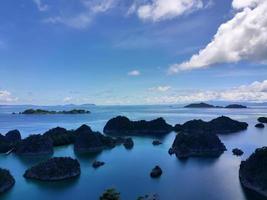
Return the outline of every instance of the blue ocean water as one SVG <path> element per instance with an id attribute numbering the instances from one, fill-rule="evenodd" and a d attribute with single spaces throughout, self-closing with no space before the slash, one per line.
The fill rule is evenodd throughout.
<path id="1" fill-rule="evenodd" d="M 73 145 L 55 148 L 54 156 L 70 156 L 79 160 L 81 165 L 81 175 L 78 179 L 61 182 L 43 183 L 36 181 L 25 180 L 22 175 L 27 168 L 45 158 L 28 159 L 19 157 L 13 154 L 9 155 L 0 155 L 0 167 L 9 169 L 16 180 L 15 186 L 8 192 L 0 197 L 1 200 L 19 200 L 23 199 L 54 200 L 78 199 L 83 200 L 96 200 L 106 188 L 116 188 L 121 194 L 121 200 L 136 200 L 138 196 L 157 192 L 162 200 L 194 200 L 198 199 L 205 200 L 256 200 L 261 198 L 243 189 L 239 183 L 238 172 L 240 162 L 248 157 L 258 147 L 267 146 L 267 128 L 261 130 L 254 127 L 259 116 L 267 116 L 267 107 L 256 107 L 245 109 L 187 109 L 176 106 L 90 106 L 81 108 L 90 110 L 92 114 L 78 115 L 14 115 L 10 113 L 23 111 L 28 106 L 2 106 L 0 110 L 0 134 L 13 129 L 18 129 L 24 138 L 31 134 L 43 133 L 49 129 L 59 126 L 69 129 L 75 129 L 84 124 L 90 125 L 93 130 L 102 131 L 105 124 L 110 118 L 119 115 L 124 115 L 133 120 L 144 119 L 148 120 L 163 116 L 169 124 L 181 123 L 193 119 L 209 120 L 222 115 L 228 116 L 234 119 L 249 123 L 249 128 L 245 131 L 229 135 L 219 136 L 229 150 L 218 158 L 192 158 L 185 160 L 181 160 L 167 154 L 175 136 L 174 132 L 162 138 L 163 144 L 159 146 L 152 146 L 153 137 L 133 137 L 136 146 L 131 150 L 127 150 L 122 146 L 93 155 L 83 156 L 74 154 Z M 164 174 L 158 179 L 151 179 L 149 173 L 155 165 L 161 166 Z M 90 166 L 95 159 L 105 161 L 107 165 L 95 170 Z M 240 157 L 233 156 L 231 150 L 236 147 L 241 148 L 245 153 Z M 56 110 L 65 110 L 69 108 L 59 107 L 45 107 L 45 109 Z"/>

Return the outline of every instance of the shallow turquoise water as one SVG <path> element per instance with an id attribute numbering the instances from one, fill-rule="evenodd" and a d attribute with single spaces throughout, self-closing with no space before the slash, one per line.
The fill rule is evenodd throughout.
<path id="1" fill-rule="evenodd" d="M 169 156 L 168 152 L 176 133 L 172 133 L 161 139 L 164 145 L 156 146 L 151 145 L 153 138 L 147 137 L 133 137 L 135 144 L 134 148 L 129 151 L 120 146 L 113 149 L 104 151 L 97 155 L 83 156 L 75 155 L 72 145 L 68 146 L 55 148 L 54 156 L 70 156 L 76 158 L 80 161 L 82 173 L 78 179 L 58 183 L 44 183 L 25 180 L 22 175 L 26 169 L 44 158 L 32 159 L 21 158 L 14 155 L 0 155 L 0 167 L 9 169 L 15 178 L 16 183 L 12 190 L 0 197 L 2 200 L 32 199 L 45 200 L 87 199 L 96 200 L 105 189 L 115 187 L 121 194 L 122 200 L 135 200 L 138 196 L 151 193 L 158 193 L 162 200 L 194 200 L 198 199 L 205 200 L 255 200 L 259 198 L 243 190 L 239 183 L 238 172 L 240 161 L 247 157 L 258 147 L 267 146 L 267 128 L 261 130 L 254 128 L 258 116 L 267 116 L 267 108 L 235 109 L 188 109 L 166 106 L 109 106 L 103 107 L 98 106 L 87 108 L 93 112 L 88 115 L 45 115 L 35 116 L 13 115 L 9 113 L 21 111 L 25 107 L 18 107 L 0 108 L 0 132 L 5 133 L 12 129 L 19 129 L 24 137 L 34 133 L 42 133 L 50 128 L 61 126 L 70 129 L 74 129 L 85 123 L 89 125 L 95 130 L 101 131 L 109 118 L 119 115 L 124 115 L 132 119 L 153 119 L 157 117 L 164 117 L 169 124 L 181 123 L 194 118 L 208 120 L 223 115 L 239 120 L 249 122 L 248 130 L 230 135 L 220 137 L 228 149 L 222 156 L 216 159 L 198 158 L 191 158 L 185 161 L 178 160 L 175 156 Z M 163 170 L 163 175 L 158 179 L 151 179 L 149 174 L 154 165 L 160 165 Z M 96 170 L 90 167 L 94 159 L 105 161 L 106 165 Z M 245 153 L 242 157 L 236 157 L 232 155 L 231 150 L 236 147 L 243 149 Z M 63 109 L 54 107 L 50 109 Z"/>

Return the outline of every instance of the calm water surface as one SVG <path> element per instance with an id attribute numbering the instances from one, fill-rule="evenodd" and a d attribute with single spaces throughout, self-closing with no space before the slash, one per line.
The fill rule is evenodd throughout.
<path id="1" fill-rule="evenodd" d="M 191 158 L 185 161 L 178 160 L 175 156 L 169 156 L 168 151 L 175 137 L 175 133 L 171 133 L 165 137 L 161 138 L 163 145 L 157 146 L 152 145 L 153 138 L 147 137 L 133 137 L 135 144 L 134 148 L 129 151 L 120 146 L 111 150 L 107 150 L 95 155 L 85 156 L 74 155 L 73 146 L 56 147 L 53 156 L 70 156 L 80 161 L 82 174 L 78 179 L 57 183 L 44 183 L 25 180 L 22 175 L 27 168 L 45 158 L 28 159 L 18 157 L 14 155 L 0 155 L 0 167 L 9 169 L 17 181 L 15 185 L 6 195 L 0 196 L 0 200 L 19 200 L 23 199 L 54 200 L 78 199 L 97 200 L 101 193 L 108 188 L 116 188 L 121 194 L 122 200 L 134 200 L 141 195 L 153 193 L 158 193 L 163 200 L 255 200 L 262 199 L 247 191 L 244 191 L 239 183 L 238 172 L 240 162 L 248 157 L 258 147 L 267 146 L 267 128 L 261 130 L 254 127 L 258 116 L 267 116 L 267 109 L 263 107 L 259 108 L 239 109 L 186 109 L 173 106 L 95 106 L 86 108 L 93 112 L 88 115 L 42 115 L 36 116 L 14 115 L 10 113 L 22 111 L 26 107 L 9 107 L 0 107 L 0 132 L 5 133 L 10 130 L 19 129 L 23 138 L 31 134 L 42 133 L 51 128 L 61 126 L 70 129 L 75 129 L 84 124 L 90 125 L 95 130 L 101 131 L 109 118 L 119 115 L 124 115 L 134 120 L 141 119 L 153 119 L 157 117 L 164 117 L 169 124 L 181 123 L 193 119 L 199 119 L 208 120 L 223 115 L 249 123 L 249 128 L 245 131 L 226 136 L 219 136 L 228 149 L 221 157 L 215 159 L 199 158 Z M 158 179 L 151 179 L 149 174 L 154 165 L 160 165 L 163 170 L 163 175 Z M 96 170 L 90 166 L 95 159 L 105 161 L 106 165 Z M 245 153 L 240 157 L 233 156 L 231 150 L 236 147 L 243 149 Z M 55 107 L 49 109 L 62 111 L 63 107 Z"/>

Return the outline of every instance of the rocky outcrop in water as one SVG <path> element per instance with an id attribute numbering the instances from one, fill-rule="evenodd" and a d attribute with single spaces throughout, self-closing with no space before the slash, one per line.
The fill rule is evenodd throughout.
<path id="1" fill-rule="evenodd" d="M 155 140 L 151 143 L 155 146 L 157 146 L 162 144 L 162 142 L 158 140 Z"/>
<path id="2" fill-rule="evenodd" d="M 155 166 L 152 170 L 150 174 L 151 177 L 153 178 L 157 178 L 161 176 L 162 174 L 162 170 L 159 166 Z"/>
<path id="3" fill-rule="evenodd" d="M 263 123 L 267 123 L 267 117 L 260 117 L 256 120 L 258 120 L 258 122 Z"/>
<path id="4" fill-rule="evenodd" d="M 42 162 L 36 165 L 25 171 L 24 176 L 25 178 L 30 179 L 34 179 L 42 181 L 58 181 L 73 178 L 79 176 L 81 172 L 79 162 L 75 159 L 73 159 L 69 157 L 56 157 L 48 160 L 44 162 Z"/>
<path id="5" fill-rule="evenodd" d="M 12 146 L 11 143 L 7 141 L 6 137 L 4 135 L 0 134 L 0 153 L 4 153 L 8 152 L 11 148 L 12 150 Z"/>
<path id="6" fill-rule="evenodd" d="M 90 153 L 99 152 L 103 150 L 104 149 L 111 148 L 115 147 L 116 143 L 116 140 L 111 137 L 105 136 L 98 132 L 93 132 L 90 127 L 86 125 L 83 125 L 80 127 L 74 132 L 75 136 L 74 148 L 75 152 L 82 153 Z"/>
<path id="7" fill-rule="evenodd" d="M 172 131 L 173 127 L 170 125 L 166 123 L 166 122 L 163 118 L 159 118 L 154 120 L 148 121 L 143 120 L 137 121 L 132 121 L 130 120 L 126 117 L 122 116 L 118 116 L 108 121 L 104 128 L 104 133 L 114 135 L 159 135 L 166 134 Z"/>
<path id="8" fill-rule="evenodd" d="M 195 156 L 200 157 L 217 157 L 221 155 L 225 150 L 226 152 L 226 148 L 217 135 L 205 132 L 201 133 L 199 132 L 193 133 L 189 133 L 181 132 L 177 134 L 175 139 L 170 150 L 169 149 L 169 154 L 174 154 L 179 158 L 186 158 Z"/>
<path id="9" fill-rule="evenodd" d="M 267 147 L 263 147 L 263 148 L 256 149 L 256 151 L 246 160 L 241 162 L 239 171 L 239 175 L 240 181 L 243 186 L 264 196 L 267 197 Z"/>
<path id="10" fill-rule="evenodd" d="M 100 196 L 99 200 L 120 200 L 120 193 L 116 191 L 116 190 L 112 188 L 113 189 L 108 189 Z"/>
<path id="11" fill-rule="evenodd" d="M 196 132 L 201 133 L 208 132 L 206 133 L 223 134 L 227 134 L 241 131 L 247 129 L 248 125 L 246 122 L 241 122 L 237 121 L 225 116 L 222 116 L 207 122 L 202 120 L 191 120 L 181 125 L 179 124 L 175 125 L 174 129 L 177 132 L 183 131 L 189 133 L 194 133 Z"/>
<path id="12" fill-rule="evenodd" d="M 132 149 L 134 145 L 134 143 L 132 139 L 133 138 L 126 138 L 123 143 L 124 147 L 127 149 Z"/>
<path id="13" fill-rule="evenodd" d="M 200 103 L 194 103 L 184 106 L 186 108 L 215 108 L 215 106 L 202 102 Z"/>
<path id="14" fill-rule="evenodd" d="M 73 131 L 69 131 L 64 128 L 58 127 L 51 129 L 44 133 L 43 135 L 50 138 L 53 142 L 53 145 L 56 146 L 60 146 L 64 145 L 73 144 L 75 139 L 75 137 Z"/>
<path id="15" fill-rule="evenodd" d="M 21 135 L 19 131 L 17 130 L 12 130 L 8 132 L 8 134 L 7 132 L 5 136 L 7 141 L 12 143 L 14 144 L 20 141 L 21 139 Z"/>
<path id="16" fill-rule="evenodd" d="M 105 163 L 106 162 L 98 161 L 94 161 L 92 165 L 94 169 L 95 168 L 98 168 L 104 165 Z"/>
<path id="17" fill-rule="evenodd" d="M 244 152 L 240 149 L 236 148 L 235 147 L 232 151 L 233 155 L 239 156 L 243 155 Z"/>
<path id="18" fill-rule="evenodd" d="M 53 154 L 53 144 L 52 140 L 48 137 L 40 135 L 31 135 L 26 138 L 20 141 L 17 146 L 15 151 L 17 155 L 32 156 L 40 156 Z"/>
<path id="19" fill-rule="evenodd" d="M 0 194 L 1 194 L 7 191 L 13 187 L 15 183 L 15 180 L 8 170 L 0 168 Z"/>
<path id="20" fill-rule="evenodd" d="M 25 114 L 29 115 L 36 114 L 88 114 L 91 112 L 86 110 L 80 109 L 75 109 L 67 111 L 52 111 L 40 109 L 28 109 L 24 111 L 19 114 Z"/>
<path id="21" fill-rule="evenodd" d="M 137 198 L 137 200 L 159 200 L 160 199 L 158 194 L 150 194 L 152 195 L 148 195 L 142 196 Z"/>
<path id="22" fill-rule="evenodd" d="M 263 123 L 259 123 L 254 126 L 257 128 L 264 128 L 265 127 Z"/>
<path id="23" fill-rule="evenodd" d="M 233 109 L 243 109 L 248 107 L 243 105 L 237 104 L 231 104 L 227 106 L 224 108 Z"/>

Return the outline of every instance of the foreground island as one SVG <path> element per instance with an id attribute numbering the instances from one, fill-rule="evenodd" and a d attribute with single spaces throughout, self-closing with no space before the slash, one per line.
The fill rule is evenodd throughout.
<path id="1" fill-rule="evenodd" d="M 56 157 L 48 160 L 44 162 L 40 163 L 35 166 L 34 166 L 29 169 L 24 173 L 24 177 L 28 179 L 34 179 L 42 181 L 58 181 L 67 179 L 74 178 L 80 175 L 81 171 L 79 162 L 75 159 L 73 159 L 69 157 Z"/>
<path id="2" fill-rule="evenodd" d="M 225 145 L 223 144 L 217 135 L 210 133 L 205 132 L 201 133 L 199 132 L 191 133 L 181 132 L 176 135 L 176 137 L 170 149 L 169 148 L 169 153 L 171 154 L 175 154 L 178 158 L 199 157 L 219 157 L 226 149 Z"/>
<path id="3" fill-rule="evenodd" d="M 159 118 L 149 121 L 142 120 L 138 121 L 132 121 L 126 117 L 122 116 L 118 116 L 114 118 L 113 118 L 107 122 L 104 128 L 104 133 L 112 135 L 163 135 L 169 133 L 173 130 L 172 126 L 166 123 L 166 122 L 163 118 Z"/>
<path id="4" fill-rule="evenodd" d="M 7 191 L 13 187 L 15 183 L 15 180 L 8 170 L 0 168 L 0 194 L 5 192 Z"/>
<path id="5" fill-rule="evenodd" d="M 182 125 L 178 124 L 174 126 L 175 131 L 178 132 L 182 131 L 190 133 L 195 132 L 193 133 L 198 132 L 202 133 L 207 132 L 217 134 L 226 134 L 233 133 L 245 130 L 247 129 L 248 125 L 246 122 L 241 122 L 237 121 L 225 116 L 222 116 L 207 122 L 200 119 L 198 120 L 191 120 L 183 124 Z"/>
<path id="6" fill-rule="evenodd" d="M 239 172 L 239 176 L 241 184 L 246 188 L 247 188 L 256 192 L 266 197 L 267 199 L 267 151 L 267 147 L 262 147 L 264 148 L 259 148 L 246 160 L 241 162 Z"/>

